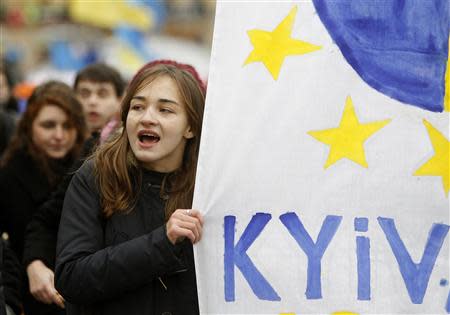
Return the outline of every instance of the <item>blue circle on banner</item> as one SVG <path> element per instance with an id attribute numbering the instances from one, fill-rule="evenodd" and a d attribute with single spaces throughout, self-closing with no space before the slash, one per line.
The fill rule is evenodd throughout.
<path id="1" fill-rule="evenodd" d="M 378 91 L 396 100 L 428 110 L 440 113 L 444 108 L 445 82 L 445 74 L 448 57 L 449 23 L 449 0 L 418 1 L 408 0 L 360 1 L 333 1 L 313 0 L 316 11 L 334 41 L 340 49 L 345 59 L 365 82 Z"/>

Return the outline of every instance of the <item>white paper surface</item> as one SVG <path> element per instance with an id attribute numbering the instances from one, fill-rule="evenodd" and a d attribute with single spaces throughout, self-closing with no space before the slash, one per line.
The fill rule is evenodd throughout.
<path id="1" fill-rule="evenodd" d="M 428 278 L 422 302 L 413 303 L 393 250 L 379 221 L 393 222 L 400 238 L 415 264 L 419 264 L 427 242 L 433 224 L 442 224 L 441 229 L 449 229 L 449 201 L 440 176 L 413 176 L 414 172 L 433 156 L 434 152 L 424 119 L 449 140 L 449 113 L 429 111 L 397 101 L 379 92 L 365 83 L 345 59 L 319 18 L 312 3 L 308 1 L 291 2 L 218 2 L 217 9 L 205 115 L 194 202 L 194 207 L 205 213 L 204 238 L 195 248 L 197 278 L 201 314 L 331 314 L 342 310 L 359 314 L 445 314 L 449 288 L 445 281 L 449 279 L 449 235 L 444 236 Z M 240 268 L 232 264 L 234 272 L 234 300 L 226 302 L 225 217 L 235 217 L 234 246 L 257 212 L 271 215 L 270 219 L 245 253 L 280 298 L 275 301 L 258 298 Z M 276 81 L 261 61 L 243 65 L 253 48 L 246 31 L 256 29 L 270 32 L 287 16 L 294 6 L 298 7 L 291 37 L 321 46 L 320 50 L 305 54 L 285 57 Z M 360 124 L 390 120 L 386 125 L 371 135 L 363 145 L 368 168 L 346 158 L 341 159 L 324 168 L 331 148 L 307 133 L 339 127 L 348 96 L 352 101 L 356 116 Z M 299 219 L 314 243 L 327 216 L 341 221 L 320 259 L 320 290 L 310 288 L 309 293 L 316 296 L 319 290 L 322 298 L 308 298 L 308 257 L 279 218 L 293 212 Z M 370 243 L 370 262 L 369 299 L 362 300 L 358 293 L 358 272 L 357 237 L 366 237 Z M 355 231 L 355 218 L 368 218 L 368 232 Z"/>

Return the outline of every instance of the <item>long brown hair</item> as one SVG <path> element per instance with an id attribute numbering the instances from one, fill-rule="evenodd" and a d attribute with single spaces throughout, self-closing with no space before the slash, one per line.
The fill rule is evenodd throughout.
<path id="1" fill-rule="evenodd" d="M 123 127 L 122 132 L 118 134 L 108 142 L 102 145 L 94 154 L 94 169 L 100 192 L 103 214 L 108 217 L 117 212 L 125 212 L 133 210 L 139 191 L 141 190 L 142 170 L 132 151 L 127 137 L 126 122 L 131 100 L 137 91 L 157 78 L 163 76 L 168 76 L 176 83 L 185 106 L 188 118 L 188 122 L 195 137 L 187 140 L 181 167 L 166 177 L 161 188 L 161 195 L 167 195 L 166 210 L 165 208 L 166 220 L 177 208 L 190 208 L 192 203 L 201 131 L 205 97 L 205 87 L 193 67 L 167 60 L 158 60 L 146 65 L 134 76 L 127 89 L 121 104 L 121 119 Z"/>
<path id="2" fill-rule="evenodd" d="M 32 126 L 35 119 L 43 107 L 50 104 L 59 107 L 67 114 L 69 123 L 76 129 L 76 139 L 74 145 L 64 158 L 68 165 L 78 157 L 83 145 L 86 134 L 86 126 L 81 105 L 77 99 L 72 89 L 65 83 L 58 81 L 48 81 L 35 89 L 29 99 L 26 109 L 18 123 L 17 127 L 9 145 L 4 154 L 1 164 L 3 166 L 10 162 L 19 151 L 23 151 L 30 156 L 36 162 L 38 167 L 44 174 L 52 186 L 59 178 L 60 174 L 57 174 L 51 167 L 51 159 L 33 143 Z"/>

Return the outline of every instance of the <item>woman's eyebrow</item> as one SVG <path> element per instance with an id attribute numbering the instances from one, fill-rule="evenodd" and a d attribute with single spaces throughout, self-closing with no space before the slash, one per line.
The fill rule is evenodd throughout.
<path id="1" fill-rule="evenodd" d="M 158 102 L 163 103 L 170 103 L 175 105 L 179 105 L 179 103 L 173 100 L 164 98 L 160 98 L 159 100 L 158 98 Z M 130 101 L 137 100 L 146 101 L 146 97 L 137 95 L 138 96 L 133 96 Z"/>
<path id="2" fill-rule="evenodd" d="M 176 101 L 168 99 L 162 98 L 161 97 L 158 101 L 162 103 L 170 103 L 175 105 L 179 105 Z"/>
<path id="3" fill-rule="evenodd" d="M 136 99 L 137 100 L 145 100 L 147 99 L 143 96 L 134 96 L 130 99 L 132 100 Z"/>

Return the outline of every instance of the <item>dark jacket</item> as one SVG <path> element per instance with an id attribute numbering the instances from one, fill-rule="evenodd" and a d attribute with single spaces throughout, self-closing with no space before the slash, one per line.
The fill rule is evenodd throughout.
<path id="1" fill-rule="evenodd" d="M 4 315 L 6 314 L 5 303 L 4 289 L 3 278 L 5 276 L 1 275 L 4 273 L 3 269 L 3 243 L 1 237 L 0 240 L 0 315 Z"/>
<path id="2" fill-rule="evenodd" d="M 8 233 L 11 247 L 14 251 L 19 259 L 22 259 L 25 228 L 34 213 L 37 209 L 47 198 L 52 190 L 46 176 L 41 172 L 32 158 L 24 152 L 20 151 L 14 156 L 6 166 L 0 169 L 0 231 Z"/>
<path id="3" fill-rule="evenodd" d="M 12 136 L 15 129 L 15 120 L 12 116 L 1 110 L 0 111 L 0 159 L 8 144 Z"/>
<path id="4" fill-rule="evenodd" d="M 67 174 L 52 193 L 48 199 L 43 203 L 33 216 L 26 229 L 23 256 L 23 260 L 24 266 L 28 266 L 33 260 L 41 260 L 49 268 L 54 270 L 55 265 L 56 245 L 58 229 L 65 195 L 67 189 L 74 174 L 82 164 L 85 158 L 90 155 L 97 145 L 99 137 L 99 133 L 93 133 L 89 139 L 87 139 L 83 147 L 80 159 L 73 164 Z"/>
<path id="5" fill-rule="evenodd" d="M 142 188 L 138 195 L 136 206 L 130 213 L 115 214 L 106 220 L 101 213 L 99 194 L 93 173 L 93 161 L 90 160 L 83 165 L 73 178 L 65 197 L 58 238 L 56 269 L 55 276 L 56 288 L 65 298 L 68 315 L 79 314 L 137 315 L 176 314 L 184 315 L 199 314 L 192 246 L 188 240 L 173 246 L 166 236 L 164 214 L 164 202 L 160 197 L 160 186 L 165 174 L 143 171 Z"/>
<path id="6" fill-rule="evenodd" d="M 52 192 L 50 196 L 39 208 L 33 216 L 26 229 L 24 244 L 23 259 L 24 266 L 27 266 L 35 260 L 40 260 L 50 269 L 54 270 L 55 263 L 57 234 L 65 194 L 74 173 L 70 173 L 63 178 L 63 179 L 56 189 Z"/>
<path id="7" fill-rule="evenodd" d="M 45 175 L 41 172 L 36 163 L 26 152 L 19 151 L 10 161 L 7 165 L 0 170 L 0 232 L 7 232 L 9 236 L 9 241 L 12 249 L 21 261 L 24 245 L 24 239 L 25 229 L 32 216 L 43 202 L 48 198 L 52 188 Z M 29 292 L 28 287 L 28 280 L 25 274 L 25 268 L 23 268 L 23 289 L 24 307 L 27 314 L 59 314 L 60 310 L 56 306 L 43 304 L 34 299 Z M 58 169 L 61 176 L 66 168 L 63 163 L 59 163 Z"/>
<path id="8" fill-rule="evenodd" d="M 0 315 L 3 315 L 2 311 L 5 311 L 5 303 L 17 314 L 21 314 L 21 305 L 22 301 L 21 294 L 22 285 L 21 272 L 21 266 L 19 261 L 12 250 L 7 245 L 1 238 L 0 241 Z"/>

